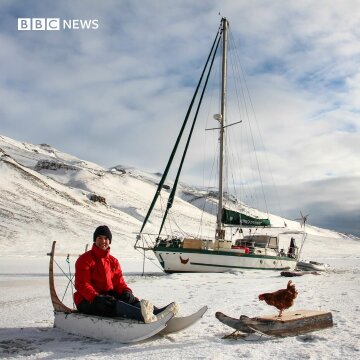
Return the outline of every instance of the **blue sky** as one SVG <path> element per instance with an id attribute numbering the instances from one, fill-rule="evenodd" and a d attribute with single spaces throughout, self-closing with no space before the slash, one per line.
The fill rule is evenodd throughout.
<path id="1" fill-rule="evenodd" d="M 107 167 L 124 164 L 155 172 L 162 171 L 188 105 L 220 20 L 219 11 L 229 19 L 232 35 L 237 43 L 263 136 L 285 216 L 298 217 L 299 210 L 311 214 L 309 223 L 360 235 L 359 179 L 360 175 L 360 119 L 360 2 L 347 0 L 261 1 L 183 1 L 179 0 L 107 1 L 8 1 L 0 0 L 0 67 L 0 134 L 22 141 L 34 143 L 47 143 L 60 150 Z M 53 17 L 63 19 L 99 19 L 98 30 L 17 31 L 17 17 Z M 189 169 L 197 168 L 197 159 L 194 155 Z M 187 178 L 196 181 L 196 170 L 193 177 Z"/>

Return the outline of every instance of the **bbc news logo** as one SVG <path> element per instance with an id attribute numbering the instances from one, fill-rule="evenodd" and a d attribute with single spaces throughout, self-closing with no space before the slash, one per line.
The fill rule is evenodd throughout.
<path id="1" fill-rule="evenodd" d="M 68 29 L 73 30 L 95 30 L 99 28 L 99 24 L 98 19 L 87 20 L 75 19 L 66 20 L 62 20 L 58 18 L 18 18 L 18 30 L 25 30 L 52 31 L 64 30 Z"/>

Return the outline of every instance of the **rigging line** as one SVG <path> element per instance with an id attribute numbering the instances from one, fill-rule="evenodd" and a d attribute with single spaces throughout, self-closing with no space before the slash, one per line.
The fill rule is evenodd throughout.
<path id="1" fill-rule="evenodd" d="M 201 218 L 199 229 L 198 231 L 200 235 L 202 232 L 202 221 L 204 216 L 205 208 L 207 204 L 207 202 L 210 197 L 209 190 L 211 188 L 210 183 L 212 178 L 213 180 L 213 175 L 215 172 L 215 166 L 216 160 L 214 156 L 213 159 L 213 160 L 210 173 L 209 180 L 207 188 L 207 194 L 204 201 L 201 214 Z M 210 201 L 209 203 L 209 207 L 210 207 L 209 212 L 211 215 L 211 207 L 213 207 L 213 205 Z M 219 143 L 218 146 L 216 147 L 219 147 Z"/>
<path id="2" fill-rule="evenodd" d="M 143 238 L 142 239 L 143 253 L 143 257 L 142 272 L 142 276 L 144 276 L 145 270 L 145 259 L 146 261 L 145 255 L 146 257 L 145 252 L 145 242 Z"/>
<path id="3" fill-rule="evenodd" d="M 235 75 L 239 73 L 237 69 L 233 54 L 230 51 L 230 56 L 229 56 L 234 75 L 234 85 L 236 96 L 239 115 L 239 120 L 241 121 L 242 116 L 241 115 L 241 105 L 239 100 L 244 98 L 239 96 L 239 83 L 238 85 L 239 80 L 237 76 L 235 76 Z M 239 198 L 241 201 L 242 197 L 242 192 L 241 179 L 244 178 L 245 172 L 242 176 L 242 163 L 243 163 L 238 155 L 238 153 L 233 154 L 233 158 L 232 159 L 235 165 L 235 160 L 239 165 L 240 163 L 239 170 L 239 181 L 240 179 L 239 184 L 240 196 Z M 235 138 L 235 143 L 239 143 L 241 147 L 243 142 L 241 140 L 237 142 Z M 237 192 L 234 184 L 234 188 L 236 196 L 237 196 Z M 232 46 L 232 36 L 230 39 L 230 43 Z M 230 142 L 231 137 L 229 135 L 228 141 Z M 237 133 L 235 132 L 230 133 L 236 135 Z M 234 171 L 233 174 L 233 183 L 234 181 Z"/>
<path id="4" fill-rule="evenodd" d="M 219 154 L 219 149 L 218 134 L 215 132 L 208 132 L 211 133 L 213 138 L 211 142 L 213 144 L 213 148 L 211 152 L 210 151 L 206 152 L 206 143 L 204 147 L 203 160 L 204 158 L 202 170 L 203 174 L 203 186 L 207 193 L 204 197 L 204 202 L 200 208 L 202 212 L 201 214 L 198 231 L 198 237 L 201 237 L 203 225 L 203 220 L 206 207 L 210 208 L 207 213 L 212 214 L 212 209 L 215 205 L 207 201 L 210 197 L 210 193 L 209 195 L 210 188 L 215 188 L 216 178 L 214 182 L 213 177 L 215 166 L 216 156 L 212 156 L 212 166 L 210 172 L 207 177 L 207 183 L 205 186 L 205 163 L 206 155 L 210 153 L 215 154 Z M 206 124 L 205 129 L 209 128 L 208 127 L 208 120 L 210 117 L 210 112 L 213 107 L 215 90 L 213 89 L 211 92 L 211 98 L 209 104 L 209 110 L 207 114 L 206 120 Z M 215 66 L 215 70 L 213 76 L 214 82 L 218 75 L 217 81 L 221 83 L 221 62 L 219 62 L 219 68 Z M 218 92 L 219 97 L 218 102 L 217 109 L 214 111 L 217 113 L 221 102 L 220 93 Z M 209 234 L 210 229 L 206 232 Z M 213 180 L 213 185 L 210 184 Z M 214 118 L 211 116 L 212 120 Z M 207 139 L 207 136 L 204 137 Z"/>
<path id="5" fill-rule="evenodd" d="M 248 182 L 244 165 L 245 163 L 244 161 L 247 157 L 243 155 L 247 152 L 250 154 L 248 160 L 250 164 L 256 162 L 256 158 L 252 159 L 254 156 L 254 152 L 248 141 L 250 137 L 246 136 L 246 130 L 249 125 L 250 118 L 246 120 L 248 120 L 247 125 L 245 121 L 244 132 L 240 133 L 244 135 L 245 141 L 240 138 L 238 141 L 242 150 L 242 154 L 243 159 L 240 158 L 239 154 L 236 154 L 236 158 L 239 164 L 240 164 L 239 169 L 239 176 L 242 181 L 240 181 L 240 190 L 241 194 L 240 199 L 246 200 L 246 198 L 253 199 L 252 203 L 251 205 L 257 207 L 255 208 L 260 208 L 260 203 L 257 192 L 246 184 Z M 243 147 L 245 143 L 247 146 L 247 150 Z M 259 180 L 260 173 L 257 178 Z M 237 135 L 236 133 L 233 135 Z"/>
<path id="6" fill-rule="evenodd" d="M 142 272 L 142 276 L 144 276 L 145 270 L 145 266 L 146 256 L 144 242 L 143 240 L 143 249 L 144 247 L 143 252 L 143 261 Z"/>
<path id="7" fill-rule="evenodd" d="M 235 171 L 232 172 L 233 190 L 236 197 L 240 201 L 244 200 L 243 199 L 242 190 L 243 188 L 242 183 L 242 179 L 245 179 L 245 177 L 242 173 L 242 162 L 238 153 L 239 152 L 234 152 L 233 150 L 230 157 L 229 155 L 229 166 Z M 235 144 L 238 144 L 241 146 L 241 141 L 237 141 L 235 134 L 231 136 L 230 135 L 228 140 L 229 146 L 229 148 L 232 148 L 233 138 L 234 137 Z M 235 182 L 237 181 L 238 185 L 236 188 Z M 233 147 L 235 148 L 236 145 Z"/>
<path id="8" fill-rule="evenodd" d="M 159 235 L 160 235 L 167 216 L 168 211 L 172 206 L 176 193 L 177 186 L 178 182 L 182 169 L 190 142 L 198 115 L 202 102 L 211 72 L 214 61 L 218 47 L 219 43 L 220 43 L 221 37 L 219 37 L 216 46 L 211 62 L 205 82 L 203 88 L 194 117 L 185 147 L 181 160 L 175 180 L 174 184 L 168 199 L 167 206 L 163 220 L 159 231 Z"/>
<path id="9" fill-rule="evenodd" d="M 173 230 L 172 222 L 168 220 L 165 224 L 164 225 L 165 229 L 165 233 L 167 237 L 173 237 L 175 232 L 175 230 Z M 173 220 L 173 221 L 180 231 L 181 233 L 182 231 L 174 219 L 175 219 L 173 214 L 170 211 L 170 215 Z M 160 195 L 161 203 L 161 209 L 163 213 L 163 207 L 165 208 L 163 201 L 165 202 L 161 196 Z M 167 229 L 166 223 L 168 224 L 169 229 Z M 160 233 L 157 235 L 160 236 Z"/>
<path id="10" fill-rule="evenodd" d="M 200 237 L 202 233 L 202 225 L 205 209 L 207 205 L 207 201 L 210 196 L 209 195 L 210 183 L 214 172 L 216 159 L 213 156 L 213 160 L 209 178 L 208 186 L 205 188 L 209 189 L 207 190 L 207 194 L 204 198 L 204 200 L 203 205 L 201 210 L 201 214 L 198 232 L 198 236 Z M 217 143 L 217 148 L 219 145 L 217 141 Z M 211 214 L 211 210 L 210 208 L 210 212 Z"/>
<path id="11" fill-rule="evenodd" d="M 249 102 L 254 116 L 255 122 L 259 130 L 259 127 L 255 112 L 252 101 L 250 96 L 250 92 L 248 88 L 245 76 L 245 73 L 241 65 L 235 41 L 233 41 L 235 51 L 235 55 L 237 56 L 239 60 L 238 62 L 243 76 L 246 92 L 248 95 Z M 265 204 L 267 213 L 269 214 L 267 202 L 266 200 L 264 188 L 263 181 L 260 169 L 259 164 L 257 153 L 257 151 L 254 151 L 255 154 L 258 171 L 260 179 L 262 192 L 264 199 Z M 250 127 L 250 131 L 253 144 L 255 150 L 255 142 L 251 126 Z M 260 130 L 259 133 L 261 141 L 261 143 L 265 149 L 262 139 Z M 248 115 L 247 105 L 246 107 L 246 112 Z M 232 38 L 232 33 L 230 37 Z M 250 121 L 249 124 L 250 126 Z"/>
<path id="12" fill-rule="evenodd" d="M 160 195 L 160 208 L 162 216 L 165 216 L 163 215 L 164 213 L 164 209 L 165 207 L 163 202 L 165 202 L 165 200 L 163 198 L 161 194 Z M 168 233 L 166 226 L 165 228 L 165 232 L 166 236 L 172 235 L 172 233 L 171 222 L 169 225 L 169 231 Z M 160 236 L 160 234 L 157 235 Z"/>
<path id="13" fill-rule="evenodd" d="M 205 129 L 209 128 L 208 127 L 208 124 L 210 117 L 213 119 L 212 115 L 211 117 L 210 114 L 212 107 L 213 109 L 214 95 L 214 91 L 213 89 L 210 93 L 210 100 L 209 102 L 207 115 L 205 117 L 206 121 L 205 122 Z M 207 142 L 207 136 L 204 136 L 205 142 L 204 140 L 204 144 L 203 151 L 204 149 L 203 156 L 203 164 L 202 168 L 203 178 L 203 185 L 205 188 L 205 166 L 206 160 L 205 162 L 206 156 L 208 153 L 206 152 Z M 213 79 L 216 79 L 217 75 L 217 69 L 215 66 L 215 73 L 213 77 Z"/>
<path id="14" fill-rule="evenodd" d="M 73 278 L 72 274 L 71 273 L 70 263 L 69 254 L 68 255 L 66 261 L 68 264 L 69 277 L 72 278 Z M 74 299 L 74 294 L 74 289 L 72 285 L 72 283 L 71 281 L 68 285 L 71 283 L 71 287 L 72 299 Z M 75 305 L 74 302 L 74 300 L 73 301 L 73 306 Z"/>
<path id="15" fill-rule="evenodd" d="M 242 107 L 240 103 L 240 99 L 244 99 L 244 105 L 245 103 L 245 97 L 243 96 L 239 96 L 239 87 L 241 88 L 238 83 L 240 82 L 239 78 L 235 75 L 239 73 L 237 69 L 235 59 L 234 61 L 234 56 L 231 51 L 230 54 L 230 59 L 233 71 L 234 77 L 234 84 L 236 95 L 239 117 L 240 121 L 242 117 L 241 114 L 241 109 Z M 237 158 L 237 162 L 240 164 L 239 169 L 240 167 L 239 173 L 240 171 L 240 180 L 244 177 L 245 173 L 244 173 L 243 177 L 241 174 L 242 164 L 243 163 L 240 158 L 239 156 L 234 156 L 234 158 L 236 157 Z M 233 44 L 232 36 L 230 38 L 230 43 L 233 47 L 232 42 Z M 241 147 L 243 142 L 242 142 L 240 138 L 239 143 Z M 240 193 L 241 195 L 242 186 L 240 186 Z M 242 196 L 240 196 L 241 200 Z"/>
<path id="16" fill-rule="evenodd" d="M 247 111 L 246 96 L 245 96 L 243 88 L 241 84 L 238 68 L 235 60 L 233 55 L 231 58 L 230 56 L 232 66 L 234 70 L 234 74 L 238 74 L 238 77 L 235 76 L 235 87 L 237 95 L 237 102 L 239 110 L 240 115 L 241 113 L 241 105 L 238 100 L 242 99 L 243 101 L 243 107 L 245 111 L 246 119 L 248 120 L 248 126 L 252 126 L 250 125 L 250 119 Z M 240 86 L 242 96 L 239 96 L 239 88 Z M 233 44 L 233 40 L 231 35 L 230 39 L 230 43 Z M 241 140 L 240 142 L 240 147 L 243 142 Z M 239 158 L 240 165 L 242 163 Z M 249 153 L 252 154 L 251 150 Z M 232 44 L 233 48 L 236 48 L 233 46 Z M 238 84 L 240 81 L 240 85 Z"/>
<path id="17" fill-rule="evenodd" d="M 54 258 L 54 261 L 57 266 L 61 271 L 66 278 L 70 281 L 72 282 L 73 277 L 71 278 L 67 277 L 69 276 L 67 275 L 56 261 Z"/>
<path id="18" fill-rule="evenodd" d="M 170 211 L 170 216 L 172 219 L 172 220 L 182 235 L 185 237 L 185 236 L 190 237 L 190 235 L 184 230 L 179 226 L 174 215 L 172 211 Z"/>
<path id="19" fill-rule="evenodd" d="M 242 188 L 245 187 L 241 184 L 241 180 L 242 178 L 240 175 L 240 181 L 237 177 L 237 173 L 233 172 L 231 177 L 233 189 L 236 199 L 237 205 L 241 206 L 239 208 L 243 207 L 242 202 L 244 202 L 243 196 L 242 193 Z M 237 163 L 241 163 L 239 159 L 237 159 L 237 153 L 232 152 L 230 157 L 230 154 L 229 157 L 229 166 L 235 169 L 237 164 Z M 229 137 L 229 149 L 230 147 L 233 141 L 231 137 Z M 241 169 L 241 166 L 238 167 Z M 240 195 L 237 194 L 240 192 Z M 236 183 L 238 183 L 237 187 Z"/>
<path id="20" fill-rule="evenodd" d="M 231 154 L 229 150 L 232 148 L 231 145 L 232 141 L 230 135 L 227 141 L 228 143 L 227 153 L 228 151 L 228 157 L 229 167 L 235 169 L 235 165 L 233 152 L 231 150 Z M 237 193 L 235 183 L 234 173 L 232 170 L 231 175 L 231 177 L 233 189 L 236 199 L 237 197 Z"/>
<path id="21" fill-rule="evenodd" d="M 236 95 L 237 93 L 237 100 L 238 108 L 240 116 L 241 116 L 241 105 L 239 101 L 241 99 L 243 99 L 244 108 L 246 111 L 246 99 L 241 83 L 238 68 L 236 65 L 236 61 L 234 59 L 234 55 L 230 57 L 233 70 L 234 74 L 238 74 L 238 77 L 234 76 L 235 82 L 234 80 Z M 243 96 L 239 96 L 239 87 L 240 87 L 242 95 Z M 231 35 L 230 39 L 230 43 L 233 44 L 233 40 Z M 248 117 L 247 115 L 248 125 L 250 122 L 249 115 Z M 242 164 L 242 160 L 238 159 L 239 163 Z M 240 147 L 243 142 L 241 140 L 240 142 Z M 240 85 L 238 84 L 240 81 Z"/>
<path id="22" fill-rule="evenodd" d="M 207 195 L 203 196 L 204 201 L 202 207 L 200 207 L 201 213 L 199 225 L 197 233 L 197 237 L 201 237 L 202 231 L 204 214 L 207 203 L 206 203 L 209 196 L 209 193 L 208 193 L 214 169 L 215 158 L 212 156 L 213 161 L 210 173 L 207 177 L 207 185 L 205 185 L 205 169 L 206 159 L 209 152 L 206 151 L 207 145 L 207 136 L 204 136 L 205 141 L 204 142 L 203 149 L 202 184 L 203 188 L 207 190 Z M 214 90 L 212 90 L 210 94 L 210 99 L 208 107 L 208 111 L 206 116 L 205 129 L 209 128 L 208 127 L 209 118 L 213 119 L 213 117 L 209 115 L 213 107 L 214 99 Z M 213 77 L 214 80 L 218 75 L 218 67 L 214 67 L 215 71 Z M 211 143 L 216 145 L 212 148 L 214 149 L 213 154 L 218 153 L 216 149 L 218 142 L 213 142 Z"/>
<path id="23" fill-rule="evenodd" d="M 65 296 L 70 285 L 71 283 L 72 295 L 72 299 L 74 299 L 73 294 L 73 286 L 72 279 L 75 277 L 73 276 L 72 275 L 71 280 L 69 280 L 64 292 L 62 299 L 62 301 L 64 300 Z M 74 302 L 73 300 L 73 305 L 75 305 Z"/>
<path id="24" fill-rule="evenodd" d="M 154 260 L 146 256 L 141 253 L 140 249 L 136 248 L 134 249 L 137 251 L 148 260 L 154 264 L 152 265 L 154 265 L 162 271 L 164 270 L 162 268 L 159 264 L 158 266 L 157 260 L 155 263 Z"/>
<path id="25" fill-rule="evenodd" d="M 71 289 L 74 286 L 73 281 L 74 276 L 71 276 L 71 272 L 69 277 L 68 274 L 66 274 L 58 263 L 54 258 L 53 260 L 57 266 L 65 276 L 68 280 L 68 283 L 66 287 L 61 301 L 63 301 L 66 295 L 67 291 L 68 288 L 71 283 Z"/>
<path id="26" fill-rule="evenodd" d="M 152 259 L 145 255 L 145 249 L 143 249 L 143 253 L 142 253 L 140 248 L 134 247 L 134 249 L 140 253 L 142 255 L 143 259 L 146 259 L 153 263 L 156 267 L 162 271 L 164 270 L 161 267 L 155 259 Z M 142 235 L 141 238 L 143 243 L 143 247 L 145 247 L 144 243 L 145 244 L 150 248 L 150 247 L 149 243 L 150 241 L 152 247 L 154 246 L 154 242 L 150 239 L 148 243 L 148 241 L 145 239 L 145 235 Z M 144 272 L 145 260 L 143 260 L 143 274 L 141 275 L 144 275 Z"/>
<path id="27" fill-rule="evenodd" d="M 169 171 L 171 165 L 181 139 L 189 117 L 191 111 L 196 98 L 206 70 L 217 40 L 221 38 L 220 31 L 221 27 L 219 27 L 211 49 L 204 67 L 200 78 L 195 91 L 189 107 L 186 114 L 185 118 L 173 149 L 172 151 L 164 172 L 157 189 L 149 209 L 141 228 L 140 232 L 141 234 L 148 220 L 157 200 Z"/>
<path id="28" fill-rule="evenodd" d="M 244 81 L 247 91 L 249 95 L 249 100 L 254 117 L 255 118 L 255 122 L 259 130 L 260 131 L 258 131 L 261 143 L 264 149 L 265 150 L 265 145 L 263 141 L 262 134 L 260 130 L 260 126 L 258 121 L 256 115 L 251 97 L 250 96 L 250 92 L 247 85 L 246 78 L 243 74 Z M 271 177 L 272 182 L 274 185 L 277 201 L 281 212 L 282 212 L 281 208 L 281 204 L 279 200 L 279 197 L 276 184 L 274 179 L 272 170 L 271 169 L 269 160 L 267 154 L 266 150 L 265 152 L 264 150 L 266 160 L 267 162 L 267 167 Z M 239 63 L 242 72 L 244 75 L 244 71 L 241 65 L 240 60 Z M 236 53 L 238 57 L 239 57 L 238 53 L 236 49 Z M 236 44 L 234 41 L 235 46 L 234 47 L 236 48 Z M 262 186 L 263 188 L 263 183 Z"/>

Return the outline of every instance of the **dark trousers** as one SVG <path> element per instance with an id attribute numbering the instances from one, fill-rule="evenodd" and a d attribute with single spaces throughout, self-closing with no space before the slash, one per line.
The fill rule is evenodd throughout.
<path id="1" fill-rule="evenodd" d="M 94 315 L 106 317 L 121 317 L 138 320 L 140 321 L 144 321 L 141 311 L 140 306 L 140 302 L 133 305 L 124 302 L 119 300 L 115 300 L 110 304 L 107 302 L 102 302 L 90 303 L 86 300 L 83 300 L 77 307 L 78 311 L 82 313 L 90 315 Z"/>
<path id="2" fill-rule="evenodd" d="M 132 319 L 140 321 L 145 321 L 141 313 L 140 300 L 130 304 L 118 299 L 122 297 L 119 294 L 113 301 L 109 301 L 109 300 L 105 298 L 100 301 L 95 301 L 91 303 L 84 299 L 77 307 L 78 311 L 85 314 L 92 315 L 107 317 L 120 317 Z M 167 306 L 160 308 L 154 307 L 154 314 L 156 315 L 164 310 Z"/>

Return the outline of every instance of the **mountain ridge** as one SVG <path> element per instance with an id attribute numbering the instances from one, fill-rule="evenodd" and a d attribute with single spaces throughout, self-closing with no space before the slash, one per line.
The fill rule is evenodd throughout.
<path id="1" fill-rule="evenodd" d="M 3 255 L 21 255 L 6 244 L 10 237 L 15 243 L 23 242 L 24 255 L 36 255 L 40 252 L 44 253 L 48 250 L 52 241 L 57 239 L 59 248 L 81 252 L 85 242 L 91 241 L 93 229 L 100 224 L 109 224 L 117 239 L 112 246 L 130 258 L 139 256 L 133 248 L 136 233 L 140 228 L 160 179 L 161 173 L 148 173 L 133 167 L 119 165 L 106 169 L 98 165 L 59 151 L 46 144 L 36 145 L 17 141 L 0 135 L 0 167 L 2 175 L 1 186 L 2 197 L 0 207 L 0 213 L 3 221 L 0 227 L 0 250 Z M 175 201 L 176 205 L 175 216 L 180 229 L 190 228 L 196 231 L 198 226 L 196 219 L 202 215 L 205 226 L 212 230 L 215 217 L 212 209 L 200 214 L 205 201 L 215 206 L 216 204 L 207 191 L 199 187 L 180 184 Z M 307 231 L 316 236 L 338 239 L 358 239 L 329 230 L 307 226 Z M 301 230 L 301 226 L 298 222 L 269 214 L 272 223 L 276 226 L 282 226 L 285 221 L 289 230 Z M 155 230 L 161 219 L 161 207 L 157 206 L 147 228 L 150 232 Z M 241 210 L 251 215 L 261 217 L 264 213 L 240 203 Z M 164 188 L 165 196 L 173 184 L 170 180 Z M 91 201 L 93 195 L 104 201 Z"/>

